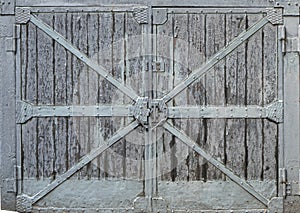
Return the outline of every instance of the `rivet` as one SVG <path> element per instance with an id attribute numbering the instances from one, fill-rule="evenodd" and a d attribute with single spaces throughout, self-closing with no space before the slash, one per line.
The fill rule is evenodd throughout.
<path id="1" fill-rule="evenodd" d="M 53 107 L 53 111 L 54 110 L 57 108 Z"/>
<path id="2" fill-rule="evenodd" d="M 38 110 L 41 110 L 41 107 L 38 107 Z"/>

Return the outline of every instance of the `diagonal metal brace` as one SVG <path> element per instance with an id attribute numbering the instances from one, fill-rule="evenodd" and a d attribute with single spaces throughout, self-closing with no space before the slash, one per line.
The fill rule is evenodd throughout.
<path id="1" fill-rule="evenodd" d="M 233 51 L 245 41 L 269 22 L 267 18 L 265 16 L 246 31 L 243 32 L 237 37 L 229 44 L 217 53 L 203 65 L 199 68 L 197 69 L 188 77 L 179 84 L 172 90 L 163 97 L 163 99 L 166 103 L 170 101 L 172 99 L 178 94 L 189 86 L 201 77 L 205 75 L 209 70 L 225 57 Z"/>
<path id="2" fill-rule="evenodd" d="M 78 171 L 106 150 L 128 134 L 136 128 L 139 124 L 136 120 L 124 128 L 118 131 L 106 142 L 105 142 L 97 148 L 93 150 L 88 154 L 83 157 L 79 162 L 67 171 L 58 177 L 46 187 L 36 194 L 32 196 L 28 196 L 24 194 L 18 196 L 19 200 L 18 205 L 19 205 L 19 209 L 30 209 L 30 207 L 41 199 L 64 182 Z"/>
<path id="3" fill-rule="evenodd" d="M 183 132 L 177 129 L 172 125 L 167 122 L 162 126 L 172 134 L 182 141 L 184 143 L 195 151 L 199 154 L 209 162 L 221 171 L 228 177 L 247 192 L 250 194 L 266 206 L 268 206 L 269 200 L 259 193 L 250 185 L 243 179 L 242 179 L 235 174 L 222 163 L 221 162 L 217 160 L 211 155 L 205 151 L 196 143 L 191 139 Z"/>
<path id="4" fill-rule="evenodd" d="M 245 106 L 244 107 L 240 106 L 196 106 L 174 107 L 168 107 L 168 118 L 189 118 L 193 119 L 206 118 L 241 118 L 239 119 L 246 118 L 266 118 L 277 123 L 283 122 L 283 101 L 277 101 L 273 103 L 264 107 L 251 105 Z"/>
<path id="5" fill-rule="evenodd" d="M 37 105 L 33 105 L 29 103 L 22 101 L 17 101 L 17 110 L 16 114 L 17 119 L 17 123 L 25 123 L 29 120 L 34 117 L 82 117 L 86 116 L 93 117 L 113 117 L 111 116 L 120 117 L 128 117 L 126 116 L 132 117 L 130 110 L 130 106 L 115 105 L 111 106 L 107 105 L 80 106 L 59 106 Z"/>
<path id="6" fill-rule="evenodd" d="M 71 44 L 67 39 L 57 32 L 51 28 L 51 27 L 35 16 L 31 14 L 30 18 L 30 22 L 31 22 L 44 32 L 58 43 L 60 44 L 73 54 L 80 60 L 103 77 L 112 84 L 118 89 L 133 100 L 135 101 L 138 97 L 134 90 L 124 85 L 124 84 L 117 80 L 107 72 L 105 68 L 95 63 L 90 59 L 83 53 Z"/>

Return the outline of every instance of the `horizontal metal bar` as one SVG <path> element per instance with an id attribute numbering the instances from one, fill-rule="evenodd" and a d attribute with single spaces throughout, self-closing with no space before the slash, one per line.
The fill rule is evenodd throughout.
<path id="1" fill-rule="evenodd" d="M 229 169 L 221 162 L 217 160 L 211 155 L 205 151 L 195 142 L 191 139 L 183 132 L 177 129 L 172 125 L 167 122 L 162 126 L 172 134 L 182 141 L 184 143 L 195 151 L 208 161 L 210 163 L 221 171 L 228 177 L 242 188 L 247 192 L 253 196 L 263 204 L 268 207 L 269 200 L 259 193 L 250 185 L 243 179 L 239 177 L 235 174 Z"/>
<path id="2" fill-rule="evenodd" d="M 59 7 L 55 6 L 41 7 L 31 7 L 31 12 L 36 13 L 79 13 L 77 12 L 90 13 L 109 12 L 133 12 L 134 8 L 141 7 L 140 5 L 105 5 L 103 6 L 93 6 L 95 7 L 87 6 L 65 6 Z"/>
<path id="3" fill-rule="evenodd" d="M 63 6 L 100 6 L 109 2 L 109 4 L 139 4 L 155 6 L 162 6 L 166 7 L 170 6 L 186 7 L 184 6 L 191 7 L 217 7 L 215 6 L 222 7 L 267 7 L 274 6 L 274 1 L 258 0 L 232 0 L 228 1 L 212 0 L 209 1 L 205 0 L 183 0 L 185 1 L 179 0 L 150 0 L 152 1 L 146 0 L 109 0 L 111 1 L 103 0 L 84 0 L 86 1 L 78 0 L 71 0 L 73 1 L 65 0 L 56 1 L 42 0 L 26 0 L 28 1 L 20 0 L 16 0 L 16 5 L 19 6 L 58 6 L 56 7 Z"/>
<path id="4" fill-rule="evenodd" d="M 212 8 L 167 8 L 169 15 L 170 13 L 181 14 L 188 14 L 186 13 L 193 14 L 218 14 L 256 14 L 263 13 L 265 12 L 265 8 L 257 7 L 258 8 L 253 7 L 231 8 L 225 8 L 216 7 Z"/>
<path id="5" fill-rule="evenodd" d="M 82 106 L 59 106 L 37 105 L 33 105 L 29 103 L 22 101 L 17 101 L 17 123 L 26 123 L 30 119 L 34 117 L 86 117 L 109 117 L 113 116 L 118 117 L 123 117 L 132 116 L 130 112 L 130 106 L 115 105 L 109 106 L 111 105 L 104 105 Z"/>
<path id="6" fill-rule="evenodd" d="M 135 121 L 130 124 L 124 128 L 116 132 L 106 143 L 102 143 L 102 145 L 95 149 L 85 156 L 75 165 L 66 172 L 58 177 L 51 183 L 49 185 L 33 196 L 31 198 L 31 204 L 34 204 L 45 196 L 50 192 L 60 185 L 79 170 L 82 168 L 114 144 L 122 138 L 124 137 L 137 127 L 140 124 L 136 121 Z"/>
<path id="7" fill-rule="evenodd" d="M 57 32 L 51 28 L 51 27 L 35 16 L 31 14 L 30 19 L 30 21 L 58 43 L 60 44 L 73 54 L 79 59 L 96 72 L 103 77 L 112 84 L 118 89 L 133 100 L 135 101 L 138 97 L 138 95 L 130 88 L 129 88 L 119 81 L 117 80 L 107 72 L 105 68 L 95 63 L 90 59 L 83 53 L 71 44 L 67 39 Z"/>
<path id="8" fill-rule="evenodd" d="M 267 18 L 265 17 L 264 17 L 256 23 L 246 31 L 245 31 L 238 36 L 229 44 L 217 53 L 203 65 L 199 68 L 195 70 L 192 74 L 179 84 L 172 90 L 163 97 L 163 99 L 166 103 L 169 101 L 186 88 L 201 77 L 205 75 L 210 69 L 220 61 L 234 50 L 246 40 L 259 30 L 269 22 Z"/>
<path id="9" fill-rule="evenodd" d="M 88 212 L 105 212 L 118 213 L 122 212 L 131 213 L 136 213 L 137 211 L 136 209 L 132 208 L 68 208 L 48 207 L 33 207 L 33 211 L 34 210 L 41 212 L 49 212 L 49 209 L 60 212 Z M 199 213 L 221 213 L 219 212 L 226 213 L 264 213 L 268 210 L 266 209 L 240 209 L 226 210 L 222 209 L 210 210 L 205 210 L 197 209 L 199 210 L 194 210 L 188 209 L 190 210 L 180 209 L 168 209 L 169 211 L 167 212 L 182 213 L 187 213 L 185 212 L 194 213 L 192 212 Z"/>
<path id="10" fill-rule="evenodd" d="M 168 118 L 189 118 L 193 119 L 204 118 L 267 118 L 278 123 L 283 121 L 283 106 L 282 101 L 278 101 L 264 107 L 260 106 L 255 106 L 251 105 L 242 107 L 243 106 L 195 106 L 173 107 L 168 107 Z"/>

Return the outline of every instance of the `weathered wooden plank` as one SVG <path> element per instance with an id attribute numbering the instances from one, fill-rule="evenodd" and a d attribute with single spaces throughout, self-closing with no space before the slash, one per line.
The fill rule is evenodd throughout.
<path id="1" fill-rule="evenodd" d="M 169 14 L 168 20 L 165 24 L 161 25 L 154 26 L 157 36 L 155 37 L 156 49 L 153 51 L 158 60 L 163 60 L 164 64 L 164 72 L 154 73 L 154 78 L 156 78 L 157 82 L 155 86 L 158 91 L 156 95 L 160 97 L 165 94 L 173 88 L 173 63 L 172 59 L 173 55 L 173 47 L 172 18 Z M 176 153 L 172 149 L 171 143 L 174 145 L 173 139 L 175 138 L 170 134 L 163 129 L 159 128 L 157 130 L 157 154 L 158 156 L 157 161 L 158 169 L 157 167 L 158 176 L 158 180 L 164 180 L 168 181 L 172 180 L 171 173 L 172 175 L 172 171 L 176 171 L 176 167 L 175 163 L 172 163 L 172 154 Z"/>
<path id="2" fill-rule="evenodd" d="M 245 46 L 243 43 L 239 48 L 229 55 L 226 59 L 226 88 L 225 86 L 226 104 L 229 105 L 245 105 L 246 96 L 245 95 L 246 88 L 245 85 L 246 78 L 245 57 Z M 245 154 L 245 121 L 237 119 L 227 119 L 225 129 L 225 149 L 226 155 L 225 162 L 228 167 L 232 169 L 235 173 L 241 177 L 245 177 L 245 167 L 246 163 Z M 240 14 L 231 14 L 226 16 L 226 43 L 228 43 L 246 29 L 246 15 Z"/>
<path id="3" fill-rule="evenodd" d="M 124 67 L 125 71 L 125 78 L 124 80 L 126 85 L 132 88 L 136 91 L 138 95 L 143 95 L 143 88 L 142 81 L 143 77 L 142 72 L 142 46 L 141 42 L 142 26 L 137 23 L 133 17 L 132 13 L 126 13 L 125 18 L 125 48 L 124 52 L 125 56 L 125 63 Z M 142 127 L 138 127 L 137 129 L 125 137 L 125 143 L 126 169 L 125 174 L 126 178 L 133 179 L 138 179 L 140 180 L 144 178 L 144 140 L 145 142 L 144 131 L 145 131 Z M 123 101 L 127 102 L 126 96 Z"/>
<path id="4" fill-rule="evenodd" d="M 37 89 L 38 97 L 38 104 L 47 104 L 52 105 L 54 96 L 54 66 L 53 64 L 54 60 L 53 55 L 54 57 L 54 43 L 52 39 L 51 39 L 40 30 L 38 28 L 37 33 L 37 59 L 38 85 Z M 55 154 L 54 147 L 54 138 L 55 131 L 53 128 L 53 120 L 49 118 L 38 118 L 37 122 L 38 130 L 38 147 L 37 149 L 39 170 L 39 176 L 46 177 L 53 177 L 54 173 L 55 160 L 54 158 Z M 46 23 L 51 26 L 53 26 L 53 14 L 39 14 L 39 17 Z"/>
<path id="5" fill-rule="evenodd" d="M 259 31 L 254 35 L 250 38 L 247 44 L 247 54 L 246 58 L 247 62 L 247 105 L 262 105 L 262 51 L 262 31 Z M 246 121 L 247 130 L 246 131 L 247 137 L 246 141 L 247 145 L 247 155 L 248 157 L 247 162 L 247 179 L 260 179 L 262 175 L 262 136 L 262 120 L 256 120 L 250 119 Z M 261 15 L 248 15 L 248 26 L 251 26 L 257 21 L 261 18 Z"/>
<path id="6" fill-rule="evenodd" d="M 80 118 L 73 118 L 71 119 L 72 123 L 72 136 L 71 140 L 72 142 L 69 147 L 70 151 L 69 152 L 71 156 L 70 157 L 70 163 L 71 165 L 77 163 L 82 155 L 81 147 L 82 143 L 80 135 Z M 72 104 L 76 105 L 80 105 L 80 74 L 81 72 L 84 68 L 84 64 L 78 60 L 75 56 L 72 55 L 71 58 L 72 67 L 71 65 L 73 75 L 72 78 L 73 91 L 72 94 Z M 73 45 L 75 45 L 79 50 L 83 50 L 81 45 L 85 45 L 87 44 L 82 44 L 80 35 L 82 32 L 82 14 L 80 13 L 75 13 L 71 15 L 71 21 L 70 19 L 72 26 L 70 37 L 72 41 Z M 79 179 L 81 177 L 81 173 L 77 173 L 76 175 Z"/>
<path id="7" fill-rule="evenodd" d="M 112 73 L 115 79 L 119 80 L 120 82 L 124 83 L 124 77 L 125 73 L 124 66 L 124 62 L 125 58 L 124 54 L 125 50 L 124 46 L 125 30 L 125 13 L 116 13 L 112 12 L 112 39 L 111 37 L 112 44 Z M 112 147 L 113 152 L 112 156 L 111 161 L 113 168 L 113 172 L 115 177 L 124 177 L 125 173 L 124 171 L 125 159 L 125 139 L 123 138 L 117 143 Z M 120 105 L 124 104 L 124 94 L 119 90 L 115 90 L 112 99 L 112 104 L 115 105 L 115 104 Z M 112 118 L 115 130 L 122 128 L 124 125 L 125 118 Z"/>
<path id="8" fill-rule="evenodd" d="M 174 80 L 174 84 L 175 86 L 181 82 L 184 78 L 188 76 L 189 73 L 188 68 L 188 14 L 175 14 L 173 18 L 173 29 L 174 35 L 173 49 L 174 53 L 173 58 L 174 62 L 173 66 Z M 176 147 L 174 150 L 177 161 L 177 165 L 176 172 L 177 172 L 176 181 L 182 180 L 186 180 L 189 178 L 187 177 L 188 167 L 186 161 L 189 155 L 189 148 L 178 139 L 176 137 L 175 142 Z M 187 104 L 187 91 L 185 90 L 179 94 L 173 101 L 175 106 L 181 106 Z M 174 121 L 174 124 L 181 129 L 187 131 L 188 127 L 187 124 L 187 120 L 182 120 L 178 121 Z"/>
<path id="9" fill-rule="evenodd" d="M 94 61 L 98 64 L 99 44 L 99 36 L 98 32 L 99 22 L 99 18 L 98 14 L 88 14 L 87 18 L 88 18 L 87 24 L 88 34 L 88 56 Z M 98 74 L 89 68 L 88 73 L 88 95 L 89 93 L 88 100 L 88 105 L 94 105 L 98 104 L 98 93 L 99 87 Z M 99 146 L 99 137 L 100 126 L 100 122 L 98 118 L 91 117 L 89 120 L 89 128 L 90 148 L 91 150 Z M 88 174 L 94 178 L 99 177 L 100 171 L 98 167 L 98 162 L 95 158 L 91 163 Z"/>
<path id="10" fill-rule="evenodd" d="M 98 30 L 99 36 L 99 64 L 106 68 L 109 73 L 112 74 L 112 49 L 111 45 L 112 33 L 112 13 L 100 13 L 99 16 L 99 32 Z M 111 84 L 101 77 L 99 81 L 99 85 L 100 89 L 99 94 L 99 98 L 100 104 L 112 104 L 112 96 L 114 88 Z M 103 178 L 109 177 L 112 171 L 109 161 L 110 153 L 110 148 L 109 150 L 100 155 L 99 159 L 100 175 Z M 105 119 L 101 119 L 101 136 L 105 141 L 112 135 L 113 131 L 113 125 L 112 120 L 108 118 L 103 118 Z"/>
<path id="11" fill-rule="evenodd" d="M 77 39 L 77 46 L 82 53 L 87 54 L 89 49 L 88 44 L 88 15 L 85 13 L 81 13 L 77 15 L 75 31 Z M 76 67 L 78 74 L 78 81 L 79 105 L 88 105 L 89 99 L 88 87 L 89 81 L 88 83 L 89 77 L 89 69 L 85 64 L 80 63 L 80 65 Z M 89 133 L 89 118 L 84 117 L 79 119 L 79 130 L 78 134 L 80 147 L 80 158 L 87 154 L 90 150 Z M 81 169 L 80 174 L 81 178 L 87 177 L 87 173 L 91 164 L 87 164 L 87 166 Z"/>
<path id="12" fill-rule="evenodd" d="M 207 14 L 206 25 L 207 29 L 206 38 L 206 57 L 209 58 L 223 47 L 225 46 L 225 38 L 224 15 L 214 14 Z M 206 100 L 207 105 L 224 105 L 225 101 L 224 90 L 225 85 L 224 74 L 224 60 L 223 60 L 215 66 L 206 76 Z M 207 122 L 207 150 L 217 159 L 222 162 L 224 161 L 224 129 L 225 119 L 208 119 Z M 208 165 L 207 177 L 209 180 L 222 178 L 222 173 L 211 165 Z"/>
<path id="13" fill-rule="evenodd" d="M 277 54 L 275 50 L 274 52 L 274 47 L 276 47 L 277 41 L 277 32 L 275 27 L 268 23 L 263 30 L 263 99 L 264 97 L 263 104 L 265 105 L 269 104 L 277 100 L 277 70 L 276 66 L 277 62 Z M 276 161 L 277 153 L 277 145 L 278 141 L 277 130 L 277 124 L 264 119 L 263 124 L 264 137 L 263 140 L 263 179 L 276 179 L 277 167 L 277 159 Z"/>
<path id="14" fill-rule="evenodd" d="M 201 66 L 205 61 L 205 45 L 206 37 L 205 39 L 206 28 L 205 24 L 206 16 L 201 14 L 189 14 L 189 24 L 188 28 L 189 32 L 189 38 L 188 67 L 190 72 L 191 72 Z M 202 168 L 204 161 L 195 151 L 189 150 L 189 155 L 187 160 L 188 168 L 189 180 L 201 180 L 206 174 L 205 168 L 206 167 Z M 187 88 L 188 97 L 188 105 L 199 106 L 199 107 L 205 105 L 205 78 L 201 78 L 191 86 Z M 189 122 L 188 135 L 197 143 L 201 146 L 203 146 L 204 140 L 204 123 L 203 119 L 195 120 L 190 119 Z"/>
<path id="15" fill-rule="evenodd" d="M 67 96 L 66 92 L 67 92 L 66 88 L 67 78 L 66 67 L 67 59 L 66 50 L 62 46 L 55 42 L 54 49 L 54 92 L 54 100 L 53 105 L 63 105 L 67 104 L 66 102 Z M 67 137 L 67 118 L 54 118 L 55 132 L 55 173 L 61 174 L 66 171 L 67 163 L 66 159 L 67 153 L 67 145 L 66 141 Z M 63 12 L 62 14 L 55 14 L 54 19 L 54 29 L 64 36 L 66 37 L 66 16 Z"/>
<path id="16" fill-rule="evenodd" d="M 23 26 L 21 31 L 22 47 L 22 93 L 23 95 L 22 99 L 34 104 L 37 104 L 37 81 L 36 50 L 36 27 L 30 23 L 29 25 Z M 37 120 L 33 118 L 33 120 L 22 126 L 22 141 L 23 163 L 23 178 L 31 178 L 38 177 L 38 156 L 36 155 L 37 147 Z"/>
<path id="17" fill-rule="evenodd" d="M 77 99 L 78 93 L 77 94 L 78 87 L 78 81 L 77 72 L 75 66 L 76 61 L 74 56 L 69 52 L 67 52 L 67 62 L 66 73 L 67 71 L 66 80 L 67 102 L 68 105 L 78 105 L 78 97 Z M 67 167 L 69 168 L 73 166 L 78 161 L 79 157 L 79 145 L 77 136 L 76 131 L 78 118 L 68 118 L 67 129 L 68 134 L 67 135 L 67 150 L 68 148 L 67 157 L 68 163 Z M 75 40 L 74 35 L 75 31 L 74 30 L 75 26 L 74 21 L 74 14 L 67 13 L 66 24 L 66 33 L 67 38 L 70 42 L 74 44 Z"/>

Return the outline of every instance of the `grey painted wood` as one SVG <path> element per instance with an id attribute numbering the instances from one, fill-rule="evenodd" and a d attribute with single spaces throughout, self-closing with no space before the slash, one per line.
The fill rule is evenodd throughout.
<path id="1" fill-rule="evenodd" d="M 245 105 L 246 79 L 246 72 L 245 45 L 241 45 L 238 49 L 231 53 L 226 59 L 226 84 L 225 88 L 226 104 L 231 105 Z M 228 167 L 234 170 L 237 175 L 244 178 L 245 174 L 246 162 L 247 162 L 245 153 L 247 148 L 245 145 L 245 121 L 238 119 L 227 119 L 225 129 L 225 144 L 224 148 L 226 153 L 225 162 Z M 241 15 L 234 14 L 232 15 L 226 15 L 226 43 L 230 42 L 233 39 L 244 30 L 246 29 L 246 22 L 247 16 L 243 14 Z"/>
<path id="2" fill-rule="evenodd" d="M 188 39 L 188 14 L 174 14 L 173 21 L 173 33 L 174 31 L 173 38 L 174 36 L 173 45 L 173 56 L 172 60 L 174 60 L 173 67 L 174 82 L 174 86 L 180 83 L 184 78 L 188 76 L 189 73 L 188 68 L 188 47 L 187 43 Z M 186 162 L 186 160 L 189 154 L 189 148 L 179 140 L 180 139 L 175 138 L 174 153 L 175 151 L 175 158 L 177 162 L 176 172 L 176 176 L 175 180 L 178 181 L 183 180 L 187 180 L 187 174 L 188 168 Z M 187 103 L 187 92 L 186 90 L 181 93 L 174 98 L 173 103 L 175 106 L 186 105 Z M 183 119 L 178 121 L 175 120 L 174 123 L 176 126 L 185 131 L 187 130 L 187 121 Z"/>
<path id="3" fill-rule="evenodd" d="M 206 19 L 206 15 L 200 14 L 189 14 L 189 27 L 188 25 L 189 37 L 188 39 L 189 43 L 188 63 L 189 73 L 201 66 L 205 61 L 205 54 L 206 28 L 205 23 Z M 188 178 L 190 181 L 201 180 L 206 180 L 206 165 L 204 160 L 194 151 L 190 150 L 189 155 L 187 160 L 188 166 Z M 199 107 L 205 105 L 205 99 L 206 94 L 205 85 L 205 78 L 201 78 L 200 80 L 194 83 L 191 87 L 187 88 L 188 97 L 188 105 L 195 105 Z M 189 126 L 187 132 L 190 137 L 197 143 L 201 146 L 203 146 L 205 139 L 205 123 L 204 119 L 194 120 L 190 119 L 189 122 Z"/>
<path id="4" fill-rule="evenodd" d="M 158 59 L 163 59 L 165 70 L 164 72 L 154 73 L 153 74 L 156 81 L 153 86 L 158 90 L 156 95 L 159 97 L 166 93 L 173 88 L 173 38 L 172 27 L 173 20 L 171 15 L 168 15 L 168 19 L 166 23 L 162 25 L 154 26 L 154 34 L 158 34 L 154 39 L 154 43 L 157 48 L 153 48 L 154 53 Z M 175 141 L 173 136 L 161 128 L 157 129 L 157 151 L 158 157 L 157 162 L 158 166 L 157 170 L 159 174 L 158 179 L 159 181 L 166 180 L 171 180 L 175 178 L 176 169 L 176 165 L 174 153 Z M 158 191 L 160 186 L 158 184 Z"/>
<path id="5" fill-rule="evenodd" d="M 53 105 L 63 105 L 67 104 L 67 91 L 66 87 L 67 83 L 67 73 L 66 69 L 67 57 L 67 53 L 65 49 L 59 44 L 55 43 L 54 48 L 54 92 L 54 98 Z M 54 174 L 61 174 L 66 171 L 68 159 L 67 158 L 68 147 L 67 144 L 67 118 L 54 118 L 54 128 L 55 134 L 54 132 L 55 154 L 54 152 L 55 158 L 55 163 Z M 66 14 L 55 14 L 54 19 L 54 29 L 64 36 L 66 37 L 67 32 L 66 31 L 66 18 L 67 20 Z"/>
<path id="6" fill-rule="evenodd" d="M 132 13 L 126 13 L 125 30 L 125 45 L 126 49 L 125 54 L 125 77 L 126 75 L 125 83 L 136 91 L 138 95 L 143 95 L 142 74 L 142 69 L 141 44 L 141 40 L 142 26 L 137 23 L 133 17 Z M 145 139 L 144 132 L 145 131 L 142 127 L 138 127 L 135 131 L 131 133 L 125 138 L 126 150 L 125 157 L 126 155 L 126 178 L 139 179 L 144 179 L 144 143 Z M 125 98 L 125 102 L 129 100 Z M 139 138 L 138 142 L 135 138 Z"/>
<path id="7" fill-rule="evenodd" d="M 32 24 L 22 27 L 22 48 L 21 46 L 22 56 L 22 99 L 37 105 L 37 85 L 36 48 L 36 29 Z M 38 177 L 38 173 L 37 170 L 38 166 L 38 162 L 36 154 L 37 146 L 37 138 L 36 133 L 37 125 L 37 121 L 38 120 L 34 119 L 26 125 L 22 126 L 22 145 L 23 159 L 22 163 L 23 169 L 23 178 L 29 178 Z"/>
<path id="8" fill-rule="evenodd" d="M 224 105 L 225 103 L 224 89 L 225 85 L 224 74 L 224 61 L 222 61 L 210 70 L 206 76 L 206 104 L 211 105 Z M 208 59 L 223 47 L 225 46 L 225 37 L 224 15 L 212 15 L 208 14 L 206 20 L 206 25 L 207 29 L 206 38 L 206 55 L 207 59 Z M 206 150 L 208 151 L 216 158 L 223 163 L 224 159 L 224 120 L 220 120 L 208 119 L 207 122 L 207 139 Z M 222 173 L 211 165 L 208 165 L 207 178 L 211 180 L 212 179 L 218 179 L 222 178 Z"/>
<path id="9" fill-rule="evenodd" d="M 14 37 L 13 31 L 14 27 L 13 28 L 14 19 L 13 17 L 5 16 L 0 16 L 0 24 L 2 31 L 0 34 L 0 46 L 1 50 L 0 55 L 0 79 L 1 77 L 0 84 L 1 91 L 0 93 L 1 97 L 0 106 L 1 115 L 0 138 L 1 142 L 0 149 L 0 154 L 1 178 L 0 176 L 1 184 L 1 205 L 3 209 L 9 209 L 14 210 L 16 202 L 15 196 L 16 188 L 15 176 L 16 154 L 16 136 L 15 131 L 16 127 L 15 122 L 15 79 L 15 72 L 13 72 L 15 65 L 15 58 L 14 52 L 6 52 L 5 49 L 6 38 L 10 37 L 10 38 Z"/>
<path id="10" fill-rule="evenodd" d="M 99 22 L 99 14 L 88 14 L 87 18 L 88 18 L 87 24 L 88 32 L 88 56 L 94 61 L 98 63 L 99 55 L 99 34 L 98 30 Z M 88 69 L 88 100 L 88 105 L 93 105 L 91 104 L 97 105 L 99 100 L 99 77 L 97 73 L 90 69 Z M 99 136 L 100 128 L 100 119 L 91 117 L 89 120 L 89 130 L 90 150 L 99 146 L 100 140 Z M 92 178 L 99 178 L 100 172 L 98 165 L 98 159 L 94 159 L 91 163 L 88 173 Z"/>
<path id="11" fill-rule="evenodd" d="M 273 101 L 278 99 L 278 91 L 277 87 L 278 83 L 277 59 L 277 52 L 273 50 L 277 43 L 277 31 L 275 27 L 268 23 L 263 30 L 263 49 L 264 47 L 263 56 L 263 104 L 265 105 L 273 102 Z M 263 150 L 263 179 L 276 179 L 278 168 L 278 160 L 277 162 L 278 154 L 278 129 L 277 125 L 265 119 L 263 122 L 264 143 Z"/>
<path id="12" fill-rule="evenodd" d="M 250 38 L 247 44 L 247 54 L 246 58 L 247 62 L 246 68 L 247 70 L 247 79 L 246 83 L 247 85 L 246 104 L 250 105 L 253 104 L 262 105 L 262 94 L 263 96 L 262 87 L 262 31 L 259 31 L 254 35 Z M 263 154 L 262 151 L 263 135 L 262 124 L 262 120 L 254 120 L 250 119 L 246 121 L 247 130 L 246 131 L 247 157 L 247 179 L 261 179 L 262 171 L 262 158 Z M 248 15 L 248 26 L 250 26 L 262 17 L 259 15 Z"/>
<path id="13" fill-rule="evenodd" d="M 36 67 L 37 75 L 37 98 L 38 104 L 47 104 L 52 105 L 54 98 L 54 47 L 54 43 L 52 39 L 51 39 L 40 30 L 38 28 L 36 36 L 37 48 L 36 52 L 37 56 L 36 58 L 37 68 Z M 53 120 L 50 118 L 37 118 L 37 146 L 36 150 L 38 155 L 37 162 L 38 160 L 38 177 L 55 177 L 54 171 L 55 163 L 54 155 L 55 151 L 55 144 L 54 140 L 55 132 Z M 40 14 L 39 17 L 52 27 L 54 19 L 53 14 Z"/>

